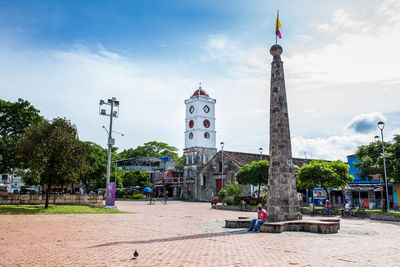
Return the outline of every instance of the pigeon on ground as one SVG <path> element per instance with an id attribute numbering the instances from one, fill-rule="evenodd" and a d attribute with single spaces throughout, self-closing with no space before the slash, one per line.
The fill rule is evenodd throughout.
<path id="1" fill-rule="evenodd" d="M 133 255 L 135 259 L 136 258 L 139 256 L 139 252 L 138 254 L 137 250 L 135 250 Z"/>

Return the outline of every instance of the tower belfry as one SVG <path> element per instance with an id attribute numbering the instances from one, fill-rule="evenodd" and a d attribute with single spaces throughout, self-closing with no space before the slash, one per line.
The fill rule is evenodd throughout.
<path id="1" fill-rule="evenodd" d="M 271 47 L 270 52 L 273 57 L 271 72 L 270 103 L 270 136 L 269 149 L 270 161 L 268 185 L 267 206 L 267 210 L 269 214 L 269 219 L 271 222 L 302 219 L 300 211 L 299 202 L 297 197 L 296 180 L 292 160 L 291 140 L 290 136 L 289 121 L 283 65 L 280 57 L 283 50 L 280 45 L 276 44 Z"/>
<path id="2" fill-rule="evenodd" d="M 185 136 L 184 161 L 184 173 L 185 181 L 184 190 L 186 195 L 184 197 L 188 199 L 192 199 L 196 197 L 198 187 L 194 186 L 198 181 L 198 175 L 199 169 L 211 159 L 217 152 L 216 146 L 215 109 L 216 100 L 210 97 L 206 91 L 202 87 L 200 82 L 198 90 L 197 88 L 189 99 L 185 100 L 186 111 L 185 126 Z"/>

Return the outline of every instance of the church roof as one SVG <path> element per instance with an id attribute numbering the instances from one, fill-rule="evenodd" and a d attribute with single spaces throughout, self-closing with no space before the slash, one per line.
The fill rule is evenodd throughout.
<path id="1" fill-rule="evenodd" d="M 232 161 L 238 165 L 240 167 L 244 166 L 245 164 L 249 164 L 254 161 L 259 161 L 260 159 L 260 154 L 256 153 L 247 153 L 243 152 L 225 151 L 224 149 L 224 157 Z M 296 158 L 292 158 L 293 164 L 298 166 L 300 167 L 312 161 L 314 159 Z M 200 168 L 200 172 L 213 161 L 221 155 L 221 150 L 219 150 L 215 156 L 208 162 L 203 166 Z M 269 162 L 270 158 L 269 155 L 262 154 L 262 159 L 264 160 L 268 160 Z"/>
<path id="2" fill-rule="evenodd" d="M 259 161 L 260 159 L 260 154 L 254 153 L 235 152 L 231 151 L 224 151 L 224 156 L 226 156 L 237 163 L 238 165 L 242 167 L 243 165 L 248 164 L 254 161 Z M 305 164 L 310 162 L 313 159 L 293 158 L 292 157 L 293 164 L 298 166 L 300 167 Z M 269 155 L 262 154 L 262 159 L 264 160 L 268 160 L 269 162 L 270 158 Z"/>
<path id="3" fill-rule="evenodd" d="M 193 97 L 194 97 L 201 95 L 209 97 L 207 96 L 209 96 L 207 92 L 203 89 L 201 87 L 195 91 L 192 96 Z"/>

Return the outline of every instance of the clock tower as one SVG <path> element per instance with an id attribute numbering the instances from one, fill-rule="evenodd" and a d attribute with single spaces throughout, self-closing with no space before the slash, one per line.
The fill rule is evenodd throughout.
<path id="1" fill-rule="evenodd" d="M 210 160 L 217 152 L 216 146 L 215 115 L 215 106 L 216 100 L 209 97 L 208 93 L 203 89 L 200 84 L 199 88 L 195 90 L 191 97 L 185 101 L 186 110 L 185 127 L 184 169 L 184 177 L 186 182 L 184 190 L 186 199 L 194 199 L 197 194 L 197 187 L 196 185 L 199 179 L 198 174 L 200 168 Z"/>

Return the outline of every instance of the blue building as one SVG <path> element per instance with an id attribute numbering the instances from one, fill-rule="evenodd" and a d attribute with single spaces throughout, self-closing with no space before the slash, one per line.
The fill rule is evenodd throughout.
<path id="1" fill-rule="evenodd" d="M 383 189 L 385 185 L 383 177 L 379 174 L 373 175 L 367 179 L 363 179 L 357 175 L 359 170 L 354 166 L 354 163 L 361 161 L 354 156 L 356 155 L 347 155 L 348 163 L 349 167 L 350 165 L 349 174 L 354 176 L 354 180 L 347 185 L 344 189 L 344 195 L 346 200 L 351 200 L 354 206 L 355 205 L 361 204 L 362 207 L 369 208 L 381 208 L 384 198 L 383 193 L 384 195 Z M 389 179 L 388 184 L 389 198 L 389 202 L 390 208 L 399 209 L 398 200 L 398 191 L 397 184 L 392 183 Z"/>

